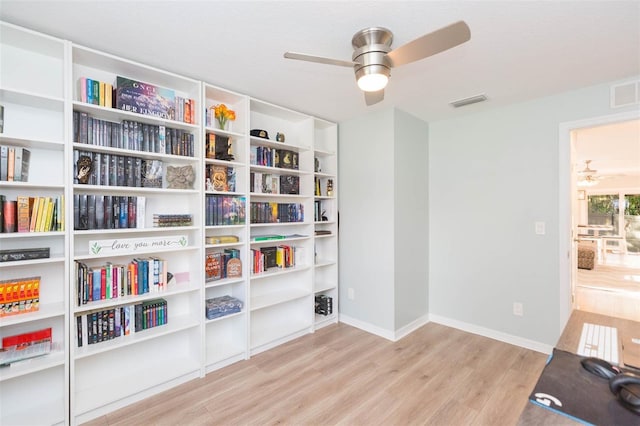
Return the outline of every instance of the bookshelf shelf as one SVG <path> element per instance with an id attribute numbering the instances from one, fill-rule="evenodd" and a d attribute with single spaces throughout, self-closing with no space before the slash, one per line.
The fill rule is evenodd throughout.
<path id="1" fill-rule="evenodd" d="M 196 190 L 182 189 L 155 188 L 141 187 L 111 186 L 99 185 L 95 185 L 75 184 L 73 187 L 76 193 L 93 193 L 118 194 L 131 193 L 132 195 L 139 194 L 173 194 L 196 195 L 200 192 Z"/>
<path id="2" fill-rule="evenodd" d="M 18 89 L 13 89 L 5 87 L 0 89 L 0 99 L 5 103 L 22 105 L 28 107 L 36 107 L 41 109 L 62 110 L 64 103 L 64 99 L 61 97 L 45 95 L 30 91 Z"/>
<path id="3" fill-rule="evenodd" d="M 177 155 L 156 153 L 147 151 L 132 150 L 126 149 L 109 147 L 91 144 L 79 143 L 75 142 L 72 147 L 77 150 L 93 152 L 108 153 L 141 158 L 151 160 L 160 160 L 168 162 L 185 164 L 196 163 L 199 161 L 196 157 Z"/>
<path id="4" fill-rule="evenodd" d="M 310 292 L 299 289 L 289 289 L 252 297 L 251 302 L 251 311 L 255 311 L 287 302 L 306 297 L 310 295 Z"/>
<path id="5" fill-rule="evenodd" d="M 308 146 L 302 146 L 289 143 L 278 142 L 274 140 L 257 137 L 251 137 L 250 142 L 252 146 L 263 146 L 273 148 L 290 150 L 298 152 L 304 152 L 310 150 Z M 275 134 L 271 137 L 275 136 Z"/>
<path id="6" fill-rule="evenodd" d="M 48 258 L 27 260 L 20 261 L 6 262 L 0 262 L 0 268 L 7 268 L 21 266 L 32 266 L 40 264 L 64 263 L 66 258 L 61 255 L 56 255 Z"/>
<path id="7" fill-rule="evenodd" d="M 303 170 L 295 169 L 290 169 L 278 167 L 263 166 L 252 164 L 250 165 L 251 171 L 258 172 L 262 172 L 271 174 L 284 175 L 308 175 L 311 173 Z"/>
<path id="8" fill-rule="evenodd" d="M 311 266 L 305 265 L 297 266 L 286 268 L 273 268 L 269 269 L 264 272 L 260 273 L 252 274 L 251 277 L 252 280 L 258 280 L 271 277 L 309 270 Z"/>
<path id="9" fill-rule="evenodd" d="M 27 148 L 42 149 L 48 149 L 58 151 L 63 151 L 65 146 L 64 141 L 60 140 L 47 139 L 37 138 L 30 138 L 14 137 L 8 136 L 4 134 L 0 134 L 0 145 L 10 145 L 23 147 Z"/>
<path id="10" fill-rule="evenodd" d="M 191 314 L 181 316 L 170 316 L 168 324 L 151 328 L 125 336 L 78 348 L 76 348 L 75 355 L 75 359 L 80 359 L 110 351 L 118 350 L 130 345 L 136 345 L 159 337 L 177 333 L 185 330 L 199 327 L 199 321 L 194 319 Z"/>
<path id="11" fill-rule="evenodd" d="M 330 282 L 324 283 L 326 282 L 317 282 L 314 287 L 314 291 L 315 293 L 324 292 L 330 290 L 336 289 L 337 285 L 334 283 Z"/>
<path id="12" fill-rule="evenodd" d="M 235 317 L 240 317 L 246 315 L 245 311 L 240 311 L 242 312 L 239 312 L 227 315 L 212 319 L 208 319 L 204 322 L 208 325 L 213 323 L 231 319 Z"/>
<path id="13" fill-rule="evenodd" d="M 318 259 L 315 264 L 316 269 L 317 268 L 324 267 L 328 266 L 335 265 L 337 262 L 333 260 L 322 259 Z"/>
<path id="14" fill-rule="evenodd" d="M 223 286 L 235 284 L 242 283 L 245 281 L 244 277 L 239 277 L 237 278 L 225 278 L 218 280 L 210 281 L 206 281 L 205 284 L 205 288 L 210 288 Z"/>
<path id="15" fill-rule="evenodd" d="M 73 109 L 76 111 L 85 112 L 96 118 L 108 121 L 118 122 L 122 120 L 128 120 L 155 125 L 162 125 L 168 127 L 198 132 L 200 128 L 197 124 L 186 123 L 179 121 L 154 117 L 155 116 L 141 114 L 108 107 L 85 103 L 83 102 L 73 101 Z"/>
<path id="16" fill-rule="evenodd" d="M 114 255 L 115 254 L 97 254 L 79 253 L 74 256 L 74 260 L 106 259 L 110 258 L 112 259 L 125 258 L 129 258 L 138 257 L 151 254 L 164 254 L 169 253 L 191 251 L 195 251 L 199 250 L 199 247 L 193 245 L 180 248 L 158 249 L 143 249 L 139 250 L 134 253 L 126 253 Z"/>
<path id="17" fill-rule="evenodd" d="M 161 290 L 138 295 L 134 295 L 122 296 L 115 298 L 92 302 L 75 307 L 72 311 L 76 314 L 80 314 L 88 312 L 102 310 L 120 306 L 135 304 L 159 298 L 165 298 L 171 296 L 185 293 L 196 292 L 199 290 L 199 286 L 191 284 L 174 284 L 168 286 L 166 290 Z"/>
<path id="18" fill-rule="evenodd" d="M 0 327 L 8 327 L 13 325 L 17 325 L 45 320 L 56 317 L 64 317 L 65 313 L 65 308 L 64 303 L 60 302 L 52 303 L 41 302 L 39 305 L 39 310 L 33 312 L 2 317 L 0 317 Z"/>
<path id="19" fill-rule="evenodd" d="M 0 383 L 4 381 L 39 372 L 46 369 L 62 366 L 65 364 L 65 350 L 60 350 L 58 351 L 53 351 L 50 353 L 39 357 L 27 359 L 19 362 L 13 363 L 8 366 L 0 368 Z"/>

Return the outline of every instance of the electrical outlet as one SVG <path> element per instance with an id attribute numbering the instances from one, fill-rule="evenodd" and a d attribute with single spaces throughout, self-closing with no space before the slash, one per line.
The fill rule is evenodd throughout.
<path id="1" fill-rule="evenodd" d="M 523 308 L 523 304 L 519 302 L 514 302 L 513 305 L 513 315 L 518 316 L 522 316 L 524 315 Z"/>
<path id="2" fill-rule="evenodd" d="M 348 288 L 348 299 L 350 300 L 354 300 L 355 298 L 355 292 L 353 288 Z"/>
<path id="3" fill-rule="evenodd" d="M 545 222 L 541 221 L 537 221 L 539 222 L 535 222 L 535 233 L 538 235 L 543 235 L 546 233 L 546 229 Z"/>

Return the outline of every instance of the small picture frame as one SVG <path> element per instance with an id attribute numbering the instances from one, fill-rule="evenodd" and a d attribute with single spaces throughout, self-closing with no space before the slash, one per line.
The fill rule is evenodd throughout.
<path id="1" fill-rule="evenodd" d="M 578 190 L 577 193 L 577 199 L 580 200 L 586 200 L 586 191 L 584 190 Z"/>

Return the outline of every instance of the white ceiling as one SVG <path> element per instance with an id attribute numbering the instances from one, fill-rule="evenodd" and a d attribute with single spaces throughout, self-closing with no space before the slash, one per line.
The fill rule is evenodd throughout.
<path id="1" fill-rule="evenodd" d="M 597 171 L 596 176 L 607 176 L 596 189 L 625 186 L 635 188 L 640 188 L 640 120 L 631 120 L 602 126 L 580 129 L 575 134 L 575 155 L 576 171 L 584 170 L 586 160 L 591 160 L 589 168 Z"/>
<path id="2" fill-rule="evenodd" d="M 334 121 L 340 121 L 380 108 L 397 107 L 428 122 L 640 74 L 640 1 L 364 1 L 256 1 L 24 1 L 0 0 L 0 19 L 70 40 L 77 43 L 182 74 L 257 98 Z M 351 38 L 356 31 L 369 26 L 385 26 L 395 33 L 394 48 L 457 20 L 464 20 L 471 29 L 471 41 L 432 57 L 394 69 L 382 103 L 366 108 L 351 69 L 283 59 L 282 54 L 288 50 L 348 60 L 352 57 Z M 489 101 L 455 110 L 447 104 L 451 101 L 485 92 Z"/>

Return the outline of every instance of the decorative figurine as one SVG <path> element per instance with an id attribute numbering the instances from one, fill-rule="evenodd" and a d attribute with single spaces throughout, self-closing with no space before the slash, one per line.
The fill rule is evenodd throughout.
<path id="1" fill-rule="evenodd" d="M 276 135 L 276 141 L 281 142 L 285 142 L 285 135 L 283 133 L 279 133 L 279 131 Z"/>
<path id="2" fill-rule="evenodd" d="M 328 179 L 327 182 L 327 196 L 333 196 L 333 183 L 332 179 Z"/>
<path id="3" fill-rule="evenodd" d="M 326 215 L 326 210 L 323 210 L 321 216 L 321 221 L 328 221 L 328 217 Z"/>
<path id="4" fill-rule="evenodd" d="M 206 191 L 212 191 L 214 190 L 214 186 L 213 185 L 210 177 L 207 177 L 206 180 Z"/>
<path id="5" fill-rule="evenodd" d="M 81 155 L 77 161 L 77 175 L 78 183 L 83 184 L 87 184 L 91 175 L 93 167 L 93 163 L 91 157 L 85 155 Z"/>

